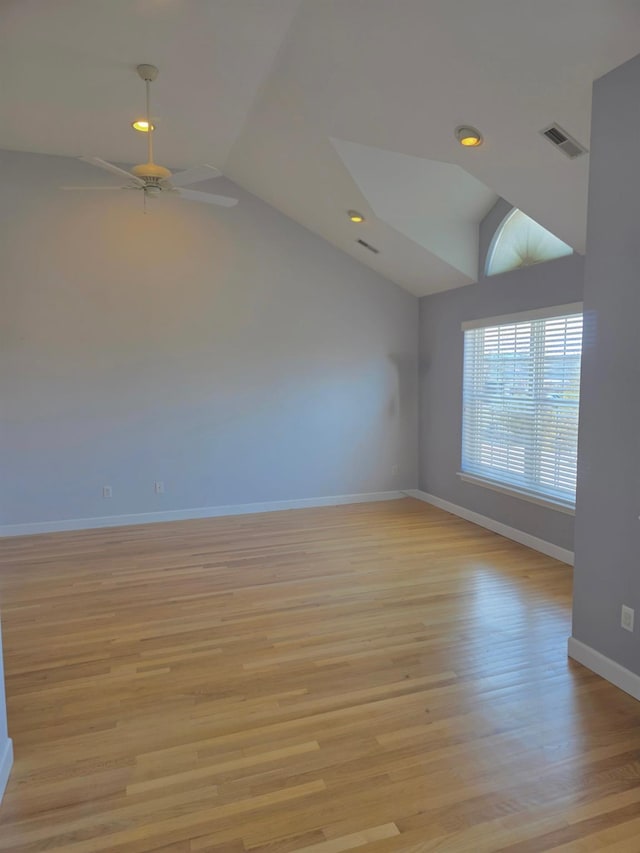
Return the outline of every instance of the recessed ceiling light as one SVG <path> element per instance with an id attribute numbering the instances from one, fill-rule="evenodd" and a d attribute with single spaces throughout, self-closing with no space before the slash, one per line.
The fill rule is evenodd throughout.
<path id="1" fill-rule="evenodd" d="M 461 145 L 465 147 L 479 147 L 483 142 L 483 136 L 477 129 L 470 126 L 461 126 L 456 129 L 455 134 L 456 138 Z"/>
<path id="2" fill-rule="evenodd" d="M 133 121 L 131 126 L 137 131 L 144 132 L 149 132 L 149 123 L 143 119 Z M 151 127 L 152 130 L 156 130 L 155 125 L 152 124 Z"/>
<path id="3" fill-rule="evenodd" d="M 365 217 L 357 211 L 353 210 L 348 210 L 348 216 L 351 222 L 356 223 L 362 223 L 365 221 Z"/>

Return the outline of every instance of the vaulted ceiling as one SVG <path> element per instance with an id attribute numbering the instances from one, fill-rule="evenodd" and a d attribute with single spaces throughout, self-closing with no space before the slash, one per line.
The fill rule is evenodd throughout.
<path id="1" fill-rule="evenodd" d="M 516 205 L 581 253 L 585 246 L 588 156 L 570 161 L 538 133 L 556 121 L 588 148 L 592 81 L 634 55 L 640 43 L 640 0 L 383 0 L 43 0 L 3 0 L 0 9 L 0 147 L 69 156 L 88 154 L 127 164 L 144 161 L 144 139 L 129 126 L 143 111 L 144 92 L 134 67 L 142 61 L 158 65 L 161 73 L 153 89 L 157 160 L 173 169 L 211 162 L 245 188 L 410 291 L 421 295 L 474 281 L 478 223 L 499 195 Z M 478 149 L 463 150 L 452 136 L 455 126 L 468 123 L 482 129 L 486 142 Z M 352 207 L 364 213 L 367 222 L 357 227 L 345 215 Z M 376 255 L 355 242 L 360 237 L 380 250 Z"/>

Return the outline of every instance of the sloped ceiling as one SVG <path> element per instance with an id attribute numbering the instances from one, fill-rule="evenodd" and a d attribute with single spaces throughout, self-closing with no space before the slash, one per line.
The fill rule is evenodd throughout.
<path id="1" fill-rule="evenodd" d="M 0 147 L 44 153 L 67 155 L 93 154 L 113 161 L 134 163 L 144 161 L 146 138 L 132 130 L 129 123 L 144 114 L 145 88 L 134 70 L 139 63 L 157 64 L 161 74 L 152 89 L 152 110 L 157 123 L 157 159 L 175 168 L 207 162 L 223 167 L 268 74 L 299 5 L 301 0 L 1 0 L 0 13 Z"/>
<path id="2" fill-rule="evenodd" d="M 582 253 L 585 244 L 588 156 L 570 162 L 539 134 L 539 130 L 555 120 L 588 147 L 592 80 L 636 54 L 640 40 L 639 0 L 330 0 L 112 0 L 95 4 L 82 0 L 9 0 L 0 5 L 0 147 L 67 155 L 90 154 L 125 163 L 143 160 L 143 141 L 128 125 L 143 109 L 143 90 L 134 70 L 138 62 L 153 62 L 162 70 L 153 90 L 157 159 L 172 169 L 207 162 L 220 166 L 233 180 L 400 285 L 420 295 L 474 281 L 477 222 L 499 194 Z M 479 126 L 486 139 L 481 149 L 464 150 L 456 143 L 452 130 L 461 123 Z M 347 208 L 360 209 L 368 221 L 356 227 L 345 217 Z M 354 242 L 360 236 L 381 251 L 375 256 Z"/>

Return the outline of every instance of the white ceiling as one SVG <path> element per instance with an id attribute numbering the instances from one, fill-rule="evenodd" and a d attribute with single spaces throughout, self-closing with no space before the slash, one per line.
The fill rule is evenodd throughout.
<path id="1" fill-rule="evenodd" d="M 91 154 L 121 162 L 141 162 L 144 139 L 128 127 L 143 111 L 144 90 L 134 71 L 139 62 L 153 62 L 162 70 L 153 90 L 157 160 L 173 168 L 207 162 L 220 166 L 233 180 L 378 271 L 420 296 L 473 281 L 477 223 L 497 194 L 508 199 L 580 252 L 585 244 L 588 156 L 570 162 L 537 132 L 555 120 L 588 147 L 592 80 L 639 52 L 640 0 L 385 0 L 35 0 L 4 0 L 0 7 L 0 147 L 65 155 Z M 462 122 L 479 126 L 487 139 L 481 149 L 465 150 L 456 144 L 452 130 Z M 362 227 L 350 224 L 344 211 L 360 209 L 368 219 Z M 376 256 L 354 243 L 359 236 L 381 250 Z"/>
<path id="2" fill-rule="evenodd" d="M 157 118 L 157 159 L 180 168 L 207 162 L 223 166 L 267 75 L 301 0 L 49 0 L 0 0 L 0 147 L 44 153 L 70 155 L 89 154 L 121 162 L 144 162 L 145 138 L 131 129 L 130 122 L 145 114 L 145 89 L 135 70 L 137 64 L 150 63 L 160 67 L 160 76 L 152 88 L 152 112 Z"/>

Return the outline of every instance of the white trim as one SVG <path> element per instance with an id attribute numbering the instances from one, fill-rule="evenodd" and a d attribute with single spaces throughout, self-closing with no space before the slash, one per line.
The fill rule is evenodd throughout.
<path id="1" fill-rule="evenodd" d="M 481 328 L 486 328 L 506 324 L 532 321 L 534 320 L 568 316 L 583 313 L 583 302 L 574 303 L 556 306 L 551 306 L 508 315 L 504 315 L 477 319 L 462 322 L 461 327 L 463 331 Z"/>
<path id="2" fill-rule="evenodd" d="M 560 561 L 570 565 L 574 565 L 574 553 L 566 549 L 490 518 L 427 493 L 420 490 L 406 490 L 404 494 L 430 504 L 503 536 Z"/>
<path id="3" fill-rule="evenodd" d="M 602 677 L 634 698 L 640 701 L 640 676 L 631 671 L 587 645 L 571 636 L 568 640 L 568 656 Z"/>
<path id="4" fill-rule="evenodd" d="M 11 739 L 7 739 L 4 745 L 0 759 L 0 802 L 2 801 L 13 763 L 13 745 Z"/>
<path id="5" fill-rule="evenodd" d="M 284 510 L 392 500 L 404 497 L 405 491 L 389 491 L 277 501 L 185 509 L 124 515 L 119 515 L 14 524 L 0 526 L 0 537 L 18 536 L 53 532 L 124 526 L 173 521 L 270 512 Z"/>
<path id="6" fill-rule="evenodd" d="M 524 500 L 535 504 L 573 516 L 575 515 L 575 507 L 555 501 L 549 498 L 544 498 L 518 488 L 463 472 L 457 472 L 457 475 L 461 480 Z"/>

